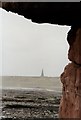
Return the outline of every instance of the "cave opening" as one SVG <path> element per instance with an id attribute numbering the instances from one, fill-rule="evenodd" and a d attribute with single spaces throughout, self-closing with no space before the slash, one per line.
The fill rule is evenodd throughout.
<path id="1" fill-rule="evenodd" d="M 70 29 L 70 26 L 64 26 L 54 25 L 46 23 L 40 24 L 34 22 L 16 14 L 11 12 L 7 12 L 4 10 L 2 10 L 2 17 L 1 15 L 2 21 L 2 57 L 3 61 L 2 68 L 2 89 L 4 89 L 3 93 L 2 95 L 4 99 L 5 95 L 7 97 L 11 97 L 7 95 L 9 94 L 7 93 L 5 93 L 5 89 L 13 88 L 14 90 L 14 87 L 20 89 L 27 88 L 27 86 L 30 90 L 30 87 L 35 89 L 41 89 L 50 91 L 54 91 L 56 90 L 57 95 L 49 98 L 49 94 L 47 97 L 48 97 L 48 102 L 50 102 L 50 99 L 53 99 L 55 102 L 55 104 L 60 104 L 59 100 L 60 100 L 59 90 L 61 94 L 61 87 L 62 87 L 59 79 L 58 79 L 63 70 L 65 65 L 68 64 L 67 51 L 69 46 L 68 45 L 66 41 L 67 37 L 67 34 Z M 54 110 L 52 109 L 47 109 L 49 112 L 50 110 L 50 115 L 48 115 L 48 117 L 52 116 L 53 117 L 58 117 L 58 109 L 59 107 L 56 108 L 56 112 L 54 115 Z M 39 79 L 42 68 L 43 68 L 45 76 L 43 78 Z M 8 109 L 12 108 L 16 109 L 16 108 L 14 108 L 15 105 L 12 106 L 10 105 L 5 107 L 10 108 Z M 25 83 L 27 77 L 31 77 L 30 78 L 28 81 L 30 83 Z M 47 98 L 39 98 L 41 97 L 37 98 L 42 101 L 42 100 L 46 100 Z M 21 106 L 19 109 L 24 108 L 26 108 L 26 106 Z M 23 100 L 26 97 L 21 95 Z M 36 101 L 30 100 L 30 102 L 34 102 Z M 35 78 L 31 80 L 31 78 L 34 77 Z M 20 107 L 16 105 L 17 108 L 18 109 L 18 107 Z M 27 75 L 27 71 L 29 72 Z M 3 113 L 5 116 L 7 115 Z M 11 115 L 12 117 L 12 113 L 10 113 Z M 55 81 L 55 82 L 52 81 L 56 80 Z M 21 97 L 19 96 L 18 96 L 19 98 Z M 44 113 L 45 111 L 45 110 L 43 111 Z M 21 81 L 23 80 L 24 82 Z M 46 116 L 45 114 L 44 117 Z M 4 33 L 4 37 L 3 35 Z M 37 72 L 38 70 L 38 74 Z"/>
<path id="2" fill-rule="evenodd" d="M 68 65 L 68 60 L 67 55 L 69 46 L 68 45 L 66 39 L 67 41 L 67 34 L 70 29 L 70 26 L 53 25 L 48 23 L 43 23 L 39 24 L 25 18 L 14 13 L 9 12 L 9 13 L 3 10 L 4 11 L 2 15 L 2 25 L 3 29 L 2 30 L 2 34 L 4 34 L 3 39 L 3 75 L 9 75 L 9 73 L 12 77 L 13 75 L 20 76 L 39 76 L 41 72 L 41 71 L 43 68 L 46 76 L 54 77 L 58 77 L 63 70 L 63 68 L 67 63 Z M 33 69 L 35 68 L 36 70 Z M 20 70 L 20 74 L 19 72 Z M 28 75 L 27 73 L 28 71 Z M 10 56 L 12 57 L 9 57 Z"/>

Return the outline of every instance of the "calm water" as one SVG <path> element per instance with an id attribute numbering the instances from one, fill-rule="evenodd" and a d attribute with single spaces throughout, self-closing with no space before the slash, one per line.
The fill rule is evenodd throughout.
<path id="1" fill-rule="evenodd" d="M 33 89 L 36 90 L 34 89 L 41 90 L 44 89 L 42 90 L 57 91 L 58 92 L 62 90 L 62 85 L 60 81 L 60 78 L 58 77 L 30 77 L 16 76 L 4 76 L 6 77 L 2 77 L 2 88 L 4 89 L 5 88 L 9 88 L 7 89 L 11 88 L 15 89 L 13 88 L 18 89 L 28 89 L 29 90 Z"/>

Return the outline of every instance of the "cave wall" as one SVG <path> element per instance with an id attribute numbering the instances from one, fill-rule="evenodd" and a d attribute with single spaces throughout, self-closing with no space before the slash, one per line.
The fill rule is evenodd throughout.
<path id="1" fill-rule="evenodd" d="M 74 27 L 73 29 L 72 27 L 70 31 L 69 31 L 67 39 L 70 46 L 68 53 L 68 57 L 71 62 L 71 63 L 68 64 L 65 68 L 63 74 L 62 72 L 60 79 L 61 77 L 61 81 L 63 85 L 63 89 L 62 91 L 63 95 L 61 101 L 59 111 L 59 117 L 62 118 L 81 118 L 81 102 L 80 104 L 81 100 L 81 28 Z"/>

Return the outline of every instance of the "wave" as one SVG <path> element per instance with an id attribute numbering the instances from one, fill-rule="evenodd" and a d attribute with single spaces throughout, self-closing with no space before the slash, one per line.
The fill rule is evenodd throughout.
<path id="1" fill-rule="evenodd" d="M 5 87 L 1 89 L 4 90 L 4 89 L 11 90 L 21 90 L 34 91 L 47 91 L 52 92 L 61 93 L 61 90 L 50 89 L 40 88 L 27 88 L 15 87 L 10 87 L 12 88 L 8 87 Z M 59 89 L 58 87 L 57 89 Z"/>

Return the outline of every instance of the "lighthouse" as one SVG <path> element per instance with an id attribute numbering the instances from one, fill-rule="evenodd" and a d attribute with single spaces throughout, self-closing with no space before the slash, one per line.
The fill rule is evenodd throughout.
<path id="1" fill-rule="evenodd" d="M 41 77 L 44 77 L 44 73 L 42 68 Z"/>

